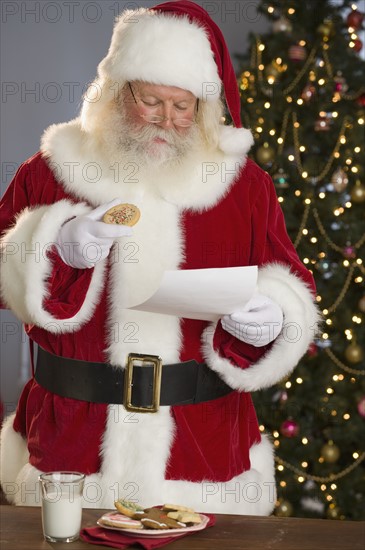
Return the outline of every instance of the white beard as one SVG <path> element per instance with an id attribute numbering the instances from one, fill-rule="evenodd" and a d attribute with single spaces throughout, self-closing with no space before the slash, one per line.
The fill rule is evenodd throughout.
<path id="1" fill-rule="evenodd" d="M 111 161 L 116 162 L 133 162 L 144 168 L 151 170 L 162 167 L 170 169 L 184 161 L 188 155 L 201 145 L 202 141 L 201 132 L 195 124 L 182 135 L 173 130 L 166 130 L 155 125 L 151 124 L 141 127 L 136 127 L 128 122 L 123 105 L 119 104 L 114 104 L 103 119 L 101 131 L 104 146 Z M 164 142 L 157 142 L 155 138 L 160 138 Z"/>

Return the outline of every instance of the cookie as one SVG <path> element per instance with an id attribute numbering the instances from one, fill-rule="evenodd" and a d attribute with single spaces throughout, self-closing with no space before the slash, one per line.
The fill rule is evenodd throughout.
<path id="1" fill-rule="evenodd" d="M 195 510 L 191 508 L 186 507 L 181 505 L 169 504 L 164 504 L 163 506 L 163 510 L 172 511 L 187 512 L 191 513 L 195 513 Z"/>
<path id="2" fill-rule="evenodd" d="M 162 530 L 163 529 L 178 529 L 187 526 L 181 522 L 176 521 L 168 516 L 162 509 L 151 507 L 153 508 L 146 509 L 144 514 L 140 520 L 142 524 L 145 528 Z"/>
<path id="3" fill-rule="evenodd" d="M 199 524 L 203 521 L 202 520 L 200 515 L 196 513 L 185 512 L 181 511 L 178 511 L 174 512 L 168 512 L 167 515 L 170 518 L 182 523 L 187 524 Z"/>
<path id="4" fill-rule="evenodd" d="M 140 211 L 137 206 L 132 204 L 124 203 L 115 206 L 111 208 L 104 214 L 103 218 L 103 222 L 110 224 L 117 224 L 121 225 L 134 226 L 138 221 L 140 217 Z"/>
<path id="5" fill-rule="evenodd" d="M 120 499 L 114 502 L 115 506 L 120 514 L 135 519 L 137 519 L 144 514 L 144 509 L 135 503 L 134 502 L 122 499 Z"/>
<path id="6" fill-rule="evenodd" d="M 127 516 L 117 513 L 113 514 L 106 514 L 101 517 L 98 521 L 98 523 L 107 526 L 124 529 L 143 529 L 143 526 L 141 522 L 133 519 Z"/>

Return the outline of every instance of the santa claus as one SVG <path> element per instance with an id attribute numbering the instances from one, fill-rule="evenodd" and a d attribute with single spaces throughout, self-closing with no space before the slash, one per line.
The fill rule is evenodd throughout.
<path id="1" fill-rule="evenodd" d="M 241 127 L 239 94 L 231 61 L 221 31 L 201 7 L 183 0 L 122 13 L 117 20 L 108 54 L 98 67 L 98 76 L 85 95 L 80 116 L 71 122 L 50 126 L 44 133 L 40 151 L 21 165 L 3 199 L 3 264 L 2 295 L 4 302 L 24 323 L 31 342 L 38 345 L 37 369 L 23 391 L 15 414 L 5 420 L 2 432 L 1 466 L 2 486 L 9 501 L 18 505 L 40 505 L 38 478 L 41 472 L 63 470 L 86 473 L 84 506 L 112 509 L 115 499 L 123 497 L 149 507 L 167 501 L 185 504 L 203 512 L 268 515 L 275 505 L 274 452 L 268 437 L 260 432 L 250 392 L 271 386 L 288 376 L 313 339 L 317 318 L 312 277 L 301 263 L 288 237 L 271 178 L 246 156 L 253 142 L 250 131 Z M 258 266 L 257 292 L 244 308 L 213 322 L 133 309 L 156 291 L 165 271 L 231 267 Z M 103 223 L 103 214 L 119 202 L 137 204 L 142 214 L 134 228 Z M 224 125 L 224 108 L 228 109 L 234 125 Z"/>

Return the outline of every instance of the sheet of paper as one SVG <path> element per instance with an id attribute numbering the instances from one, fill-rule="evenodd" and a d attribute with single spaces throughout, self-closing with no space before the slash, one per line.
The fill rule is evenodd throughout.
<path id="1" fill-rule="evenodd" d="M 166 314 L 188 318 L 215 321 L 226 314 L 230 314 L 242 308 L 253 295 L 257 280 L 257 266 L 246 266 L 244 267 L 220 268 L 188 270 L 165 271 L 159 288 L 147 301 L 131 308 L 144 311 Z"/>

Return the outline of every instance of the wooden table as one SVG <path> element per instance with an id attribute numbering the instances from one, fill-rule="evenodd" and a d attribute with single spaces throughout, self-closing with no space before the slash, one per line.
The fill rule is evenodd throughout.
<path id="1" fill-rule="evenodd" d="M 346 521 L 267 517 L 223 515 L 217 515 L 216 525 L 193 535 L 182 538 L 164 547 L 173 550 L 334 550 L 365 550 L 365 522 L 352 522 Z M 44 541 L 42 534 L 40 507 L 18 507 L 2 505 L 0 509 L 1 534 L 0 541 L 0 550 L 41 550 L 53 548 L 57 550 L 93 550 L 105 550 L 107 546 L 91 545 L 80 540 L 73 543 L 61 543 L 51 544 Z M 95 525 L 96 519 L 104 512 L 100 510 L 85 509 L 83 513 L 83 527 Z"/>

